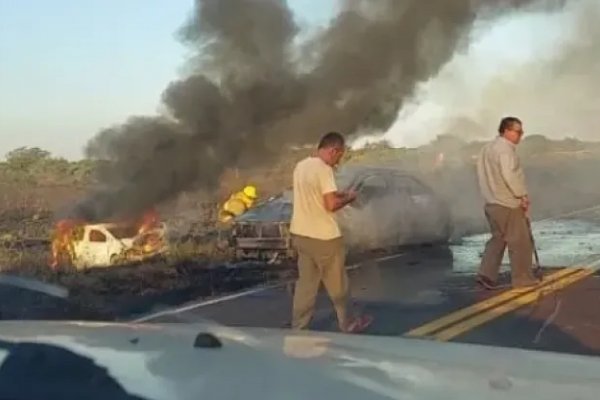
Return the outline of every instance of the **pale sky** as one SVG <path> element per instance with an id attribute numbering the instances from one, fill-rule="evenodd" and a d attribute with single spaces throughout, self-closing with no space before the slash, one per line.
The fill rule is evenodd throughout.
<path id="1" fill-rule="evenodd" d="M 193 7 L 193 0 L 0 0 L 0 158 L 18 146 L 37 146 L 71 159 L 81 158 L 85 142 L 102 128 L 123 121 L 132 114 L 153 114 L 157 111 L 161 93 L 168 83 L 176 77 L 185 60 L 186 50 L 176 41 L 175 33 Z M 290 5 L 304 22 L 324 22 L 331 16 L 337 0 L 287 0 Z"/>

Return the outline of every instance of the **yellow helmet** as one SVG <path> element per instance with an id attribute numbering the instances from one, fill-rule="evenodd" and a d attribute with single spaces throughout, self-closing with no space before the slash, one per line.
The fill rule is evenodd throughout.
<path id="1" fill-rule="evenodd" d="M 255 186 L 249 185 L 243 189 L 243 193 L 249 198 L 252 199 L 256 199 L 257 197 L 257 190 Z"/>

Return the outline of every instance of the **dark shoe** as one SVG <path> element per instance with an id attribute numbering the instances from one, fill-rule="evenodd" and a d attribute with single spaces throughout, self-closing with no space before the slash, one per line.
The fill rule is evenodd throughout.
<path id="1" fill-rule="evenodd" d="M 535 268 L 532 273 L 533 273 L 534 278 L 541 280 L 539 281 L 543 280 L 544 274 L 543 270 L 540 268 Z"/>
<path id="2" fill-rule="evenodd" d="M 478 273 L 476 280 L 477 284 L 488 290 L 495 290 L 499 288 L 498 283 L 483 275 L 479 274 Z"/>
<path id="3" fill-rule="evenodd" d="M 373 320 L 373 316 L 364 315 L 359 317 L 358 317 L 349 322 L 345 329 L 343 331 L 346 333 L 358 333 L 362 332 L 372 324 Z"/>

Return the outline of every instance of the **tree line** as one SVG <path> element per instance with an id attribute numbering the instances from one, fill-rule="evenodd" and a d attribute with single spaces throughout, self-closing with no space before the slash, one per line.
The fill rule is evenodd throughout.
<path id="1" fill-rule="evenodd" d="M 5 156 L 5 161 L 0 161 L 0 182 L 11 183 L 29 183 L 38 185 L 77 184 L 85 185 L 91 181 L 95 167 L 96 162 L 92 160 L 69 161 L 61 157 L 56 157 L 49 152 L 38 147 L 20 147 L 8 152 Z"/>

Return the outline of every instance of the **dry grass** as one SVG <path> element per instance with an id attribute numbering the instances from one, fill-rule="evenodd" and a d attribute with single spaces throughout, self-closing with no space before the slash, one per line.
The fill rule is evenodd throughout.
<path id="1" fill-rule="evenodd" d="M 210 261 L 218 263 L 224 263 L 231 259 L 232 255 L 232 251 L 225 240 L 220 240 L 216 237 L 210 237 L 208 238 L 199 238 L 199 240 L 189 240 L 182 242 L 175 242 L 171 244 L 170 250 L 167 259 L 167 264 L 174 264 L 196 260 Z"/>

